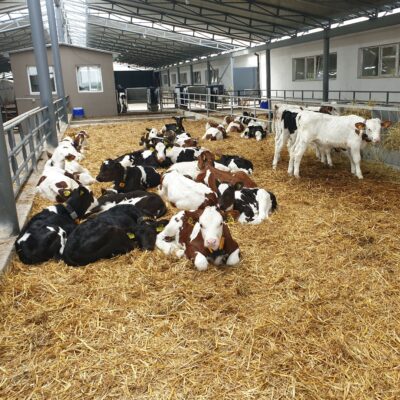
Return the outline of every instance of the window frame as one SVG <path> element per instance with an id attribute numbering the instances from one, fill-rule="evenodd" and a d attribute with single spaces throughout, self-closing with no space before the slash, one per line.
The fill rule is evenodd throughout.
<path id="1" fill-rule="evenodd" d="M 35 65 L 28 65 L 26 69 L 28 79 L 28 83 L 29 87 L 30 95 L 40 95 L 40 90 L 36 92 L 33 91 L 30 77 L 35 75 L 30 75 L 29 70 L 31 68 L 35 68 L 36 70 L 36 76 L 38 75 L 37 68 L 37 66 Z M 49 75 L 52 71 L 54 82 L 54 91 L 52 91 L 53 96 L 54 95 L 57 95 L 57 86 L 55 72 L 54 67 L 53 65 L 49 65 Z"/>
<path id="2" fill-rule="evenodd" d="M 76 68 L 76 81 L 77 85 L 78 93 L 102 93 L 104 92 L 104 88 L 102 76 L 102 70 L 101 65 L 92 64 L 90 65 L 85 64 L 83 65 L 77 65 Z M 89 67 L 95 67 L 99 69 L 100 71 L 100 76 L 101 90 L 81 90 L 79 86 L 79 69 L 84 67 L 88 68 Z M 91 82 L 89 80 L 89 87 L 91 86 Z"/>
<path id="3" fill-rule="evenodd" d="M 316 54 L 318 55 L 300 57 L 296 57 L 292 59 L 292 81 L 297 81 L 301 82 L 306 81 L 322 81 L 324 77 L 318 78 L 317 73 L 318 72 L 317 67 L 317 62 L 319 56 L 323 63 L 323 54 Z M 300 79 L 296 78 L 296 68 L 297 60 L 303 60 L 304 64 L 304 78 Z M 308 72 L 308 61 L 313 58 L 313 78 L 307 78 Z M 329 79 L 333 79 L 333 80 L 337 79 L 337 52 L 330 52 L 328 56 L 336 56 L 336 69 L 334 77 L 330 76 L 329 75 Z M 331 71 L 328 71 L 328 75 L 329 73 Z"/>
<path id="4" fill-rule="evenodd" d="M 358 77 L 360 79 L 371 79 L 394 78 L 400 78 L 400 42 L 396 43 L 387 43 L 379 45 L 373 45 L 359 48 L 359 56 Z M 364 50 L 370 48 L 374 47 L 378 48 L 378 74 L 374 76 L 364 76 L 363 73 L 364 54 Z M 390 47 L 396 46 L 395 65 L 395 74 L 382 74 L 382 63 L 383 59 L 382 55 L 383 51 L 383 48 Z"/>
<path id="5" fill-rule="evenodd" d="M 213 84 L 218 84 L 219 80 L 220 80 L 219 73 L 219 68 L 216 68 L 211 70 L 211 76 L 210 83 Z"/>
<path id="6" fill-rule="evenodd" d="M 201 84 L 201 71 L 193 71 L 193 84 Z M 199 78 L 198 81 L 194 78 L 197 76 Z"/>

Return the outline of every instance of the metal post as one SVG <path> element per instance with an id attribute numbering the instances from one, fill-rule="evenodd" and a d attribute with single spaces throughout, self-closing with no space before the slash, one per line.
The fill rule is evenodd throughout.
<path id="1" fill-rule="evenodd" d="M 40 5 L 40 0 L 28 0 L 28 5 L 32 39 L 33 44 L 40 91 L 40 95 L 42 106 L 47 107 L 49 118 L 49 124 L 50 134 L 47 141 L 48 146 L 55 148 L 58 144 L 57 132 L 55 120 L 54 109 L 48 63 L 46 46 L 45 42 L 43 22 Z"/>
<path id="2" fill-rule="evenodd" d="M 193 64 L 190 64 L 190 84 L 193 85 L 194 85 L 194 77 L 193 68 Z"/>
<path id="3" fill-rule="evenodd" d="M 209 60 L 207 60 L 207 84 L 210 85 L 211 85 L 211 65 Z"/>
<path id="4" fill-rule="evenodd" d="M 330 29 L 328 28 L 324 30 L 324 34 L 323 61 L 323 101 L 325 102 L 329 101 L 329 52 L 330 42 L 329 33 Z"/>
<path id="5" fill-rule="evenodd" d="M 272 114 L 271 109 L 272 111 L 271 104 L 271 80 L 270 53 L 270 49 L 266 49 L 266 97 L 267 97 L 269 113 L 268 112 L 269 119 L 272 119 Z"/>
<path id="6" fill-rule="evenodd" d="M 177 66 L 177 83 L 179 86 L 181 82 L 180 79 L 180 68 L 181 67 Z"/>
<path id="7" fill-rule="evenodd" d="M 18 220 L 15 201 L 9 161 L 3 126 L 2 116 L 0 112 L 0 237 L 3 238 L 18 234 L 19 228 Z"/>
<path id="8" fill-rule="evenodd" d="M 46 0 L 46 4 L 48 19 L 49 28 L 51 40 L 51 45 L 53 62 L 56 81 L 56 85 L 58 96 L 64 100 L 62 100 L 64 111 L 62 118 L 64 123 L 68 123 L 67 107 L 64 88 L 63 78 L 59 48 L 58 41 L 57 33 L 57 29 L 54 10 L 53 4 L 53 0 Z"/>
<path id="9" fill-rule="evenodd" d="M 64 28 L 63 23 L 63 19 L 61 9 L 61 0 L 54 0 L 55 6 L 55 11 L 56 23 L 58 35 L 59 42 L 64 43 L 65 41 Z"/>
<path id="10" fill-rule="evenodd" d="M 168 83 L 168 87 L 172 86 L 171 85 L 170 74 L 170 69 L 168 69 L 167 72 Z"/>

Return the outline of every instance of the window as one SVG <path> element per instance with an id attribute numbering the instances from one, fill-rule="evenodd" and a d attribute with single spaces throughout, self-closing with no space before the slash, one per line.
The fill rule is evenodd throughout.
<path id="1" fill-rule="evenodd" d="M 98 66 L 78 66 L 77 69 L 77 76 L 78 92 L 102 92 L 103 90 L 102 83 L 102 79 L 101 68 Z"/>
<path id="2" fill-rule="evenodd" d="M 37 70 L 36 66 L 28 66 L 27 71 L 30 90 L 30 94 L 38 94 L 40 93 L 38 77 Z M 49 72 L 51 84 L 52 92 L 54 94 L 56 94 L 55 81 L 54 70 L 53 66 L 49 66 Z"/>
<path id="3" fill-rule="evenodd" d="M 199 71 L 194 71 L 193 74 L 193 84 L 201 84 L 201 72 Z"/>
<path id="4" fill-rule="evenodd" d="M 168 75 L 163 75 L 162 78 L 163 84 L 164 86 L 168 85 Z"/>
<path id="5" fill-rule="evenodd" d="M 219 70 L 217 69 L 212 69 L 211 72 L 211 83 L 214 84 L 218 83 L 219 79 Z"/>
<path id="6" fill-rule="evenodd" d="M 298 58 L 293 59 L 293 80 L 322 80 L 323 76 L 323 55 L 318 55 L 314 56 Z M 329 56 L 329 69 L 328 73 L 330 79 L 336 79 L 337 73 L 337 54 L 332 52 Z"/>
<path id="7" fill-rule="evenodd" d="M 171 74 L 171 84 L 175 85 L 177 81 L 177 77 L 176 74 Z"/>
<path id="8" fill-rule="evenodd" d="M 186 73 L 182 73 L 178 76 L 180 76 L 180 82 L 181 84 L 185 84 L 189 83 L 187 81 L 187 73 L 185 72 Z"/>
<path id="9" fill-rule="evenodd" d="M 360 55 L 361 59 L 360 66 L 360 77 L 389 77 L 400 76 L 399 55 L 399 43 L 387 45 L 376 46 L 360 49 Z"/>

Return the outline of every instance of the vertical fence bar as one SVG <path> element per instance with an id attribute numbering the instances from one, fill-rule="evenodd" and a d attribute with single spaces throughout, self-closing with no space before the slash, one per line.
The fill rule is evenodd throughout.
<path id="1" fill-rule="evenodd" d="M 1 112 L 0 115 L 0 237 L 6 238 L 18 234 L 19 228 L 18 220 L 13 187 L 6 143 Z"/>

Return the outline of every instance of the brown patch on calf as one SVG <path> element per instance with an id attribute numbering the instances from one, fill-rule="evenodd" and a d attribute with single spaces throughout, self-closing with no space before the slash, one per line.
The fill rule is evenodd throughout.
<path id="1" fill-rule="evenodd" d="M 58 188 L 64 188 L 64 189 L 68 187 L 67 183 L 64 181 L 60 181 L 62 182 L 58 182 L 54 185 Z"/>
<path id="2" fill-rule="evenodd" d="M 45 176 L 41 176 L 37 184 L 38 187 L 47 177 Z"/>
<path id="3" fill-rule="evenodd" d="M 69 154 L 65 157 L 66 160 L 71 161 L 72 161 L 76 158 L 75 155 Z"/>
<path id="4" fill-rule="evenodd" d="M 183 144 L 182 147 L 197 147 L 198 143 L 197 139 L 195 139 L 189 138 L 191 139 L 186 139 Z"/>
<path id="5" fill-rule="evenodd" d="M 332 111 L 335 109 L 331 106 L 321 106 L 319 110 L 320 113 L 328 114 L 332 114 Z"/>

